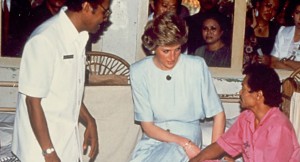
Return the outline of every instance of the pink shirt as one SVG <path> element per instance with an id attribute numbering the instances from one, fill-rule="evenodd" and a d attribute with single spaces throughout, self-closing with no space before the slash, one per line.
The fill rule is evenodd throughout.
<path id="1" fill-rule="evenodd" d="M 260 122 L 259 126 L 255 129 L 254 125 L 255 117 L 251 110 L 246 110 L 242 112 L 237 120 L 228 131 L 219 138 L 217 142 L 226 152 L 232 156 L 236 156 L 241 153 L 242 153 L 245 162 L 300 162 L 300 147 L 298 142 L 296 136 L 293 126 L 289 120 L 278 108 L 275 107 L 270 109 Z"/>

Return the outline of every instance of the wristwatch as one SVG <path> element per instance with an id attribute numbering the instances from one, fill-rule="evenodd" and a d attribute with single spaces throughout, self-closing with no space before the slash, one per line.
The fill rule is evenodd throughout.
<path id="1" fill-rule="evenodd" d="M 45 150 L 42 151 L 43 156 L 48 155 L 54 152 L 56 150 L 52 147 L 50 148 L 49 148 Z"/>

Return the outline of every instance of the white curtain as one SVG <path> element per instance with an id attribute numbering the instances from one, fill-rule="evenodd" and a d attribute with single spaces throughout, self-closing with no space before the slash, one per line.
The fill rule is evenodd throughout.
<path id="1" fill-rule="evenodd" d="M 290 119 L 294 127 L 299 143 L 300 143 L 300 93 L 296 92 L 294 92 L 291 99 L 290 110 Z"/>

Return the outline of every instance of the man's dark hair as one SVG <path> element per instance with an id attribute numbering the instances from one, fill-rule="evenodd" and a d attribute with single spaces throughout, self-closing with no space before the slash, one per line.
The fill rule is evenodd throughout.
<path id="1" fill-rule="evenodd" d="M 248 77 L 248 85 L 251 90 L 256 92 L 260 90 L 263 92 L 263 95 L 265 99 L 264 104 L 265 104 L 272 107 L 278 107 L 282 101 L 281 94 L 281 83 L 278 75 L 273 68 L 270 68 L 269 66 L 262 64 L 251 64 L 247 66 L 246 66 L 243 72 L 243 74 L 247 75 Z"/>
<path id="2" fill-rule="evenodd" d="M 97 6 L 103 2 L 105 0 L 67 0 L 65 4 L 68 8 L 68 10 L 74 11 L 77 12 L 82 10 L 82 3 L 87 2 L 89 2 L 93 8 L 93 9 L 97 9 Z"/>

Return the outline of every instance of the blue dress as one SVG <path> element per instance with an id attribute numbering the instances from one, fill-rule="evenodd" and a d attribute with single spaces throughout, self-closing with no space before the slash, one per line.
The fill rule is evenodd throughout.
<path id="1" fill-rule="evenodd" d="M 222 105 L 215 88 L 209 71 L 205 62 L 201 57 L 188 55 L 180 55 L 179 59 L 176 65 L 172 70 L 164 71 L 158 68 L 153 61 L 153 56 L 149 56 L 140 61 L 133 64 L 130 69 L 130 76 L 133 96 L 136 121 L 152 122 L 159 127 L 166 130 L 189 139 L 194 143 L 200 147 L 202 142 L 201 128 L 198 121 L 207 117 L 211 117 L 223 111 Z M 163 142 L 150 138 L 144 133 L 142 138 L 137 145 L 132 155 L 131 162 L 187 162 L 188 158 L 183 148 L 175 143 L 169 143 Z"/>

